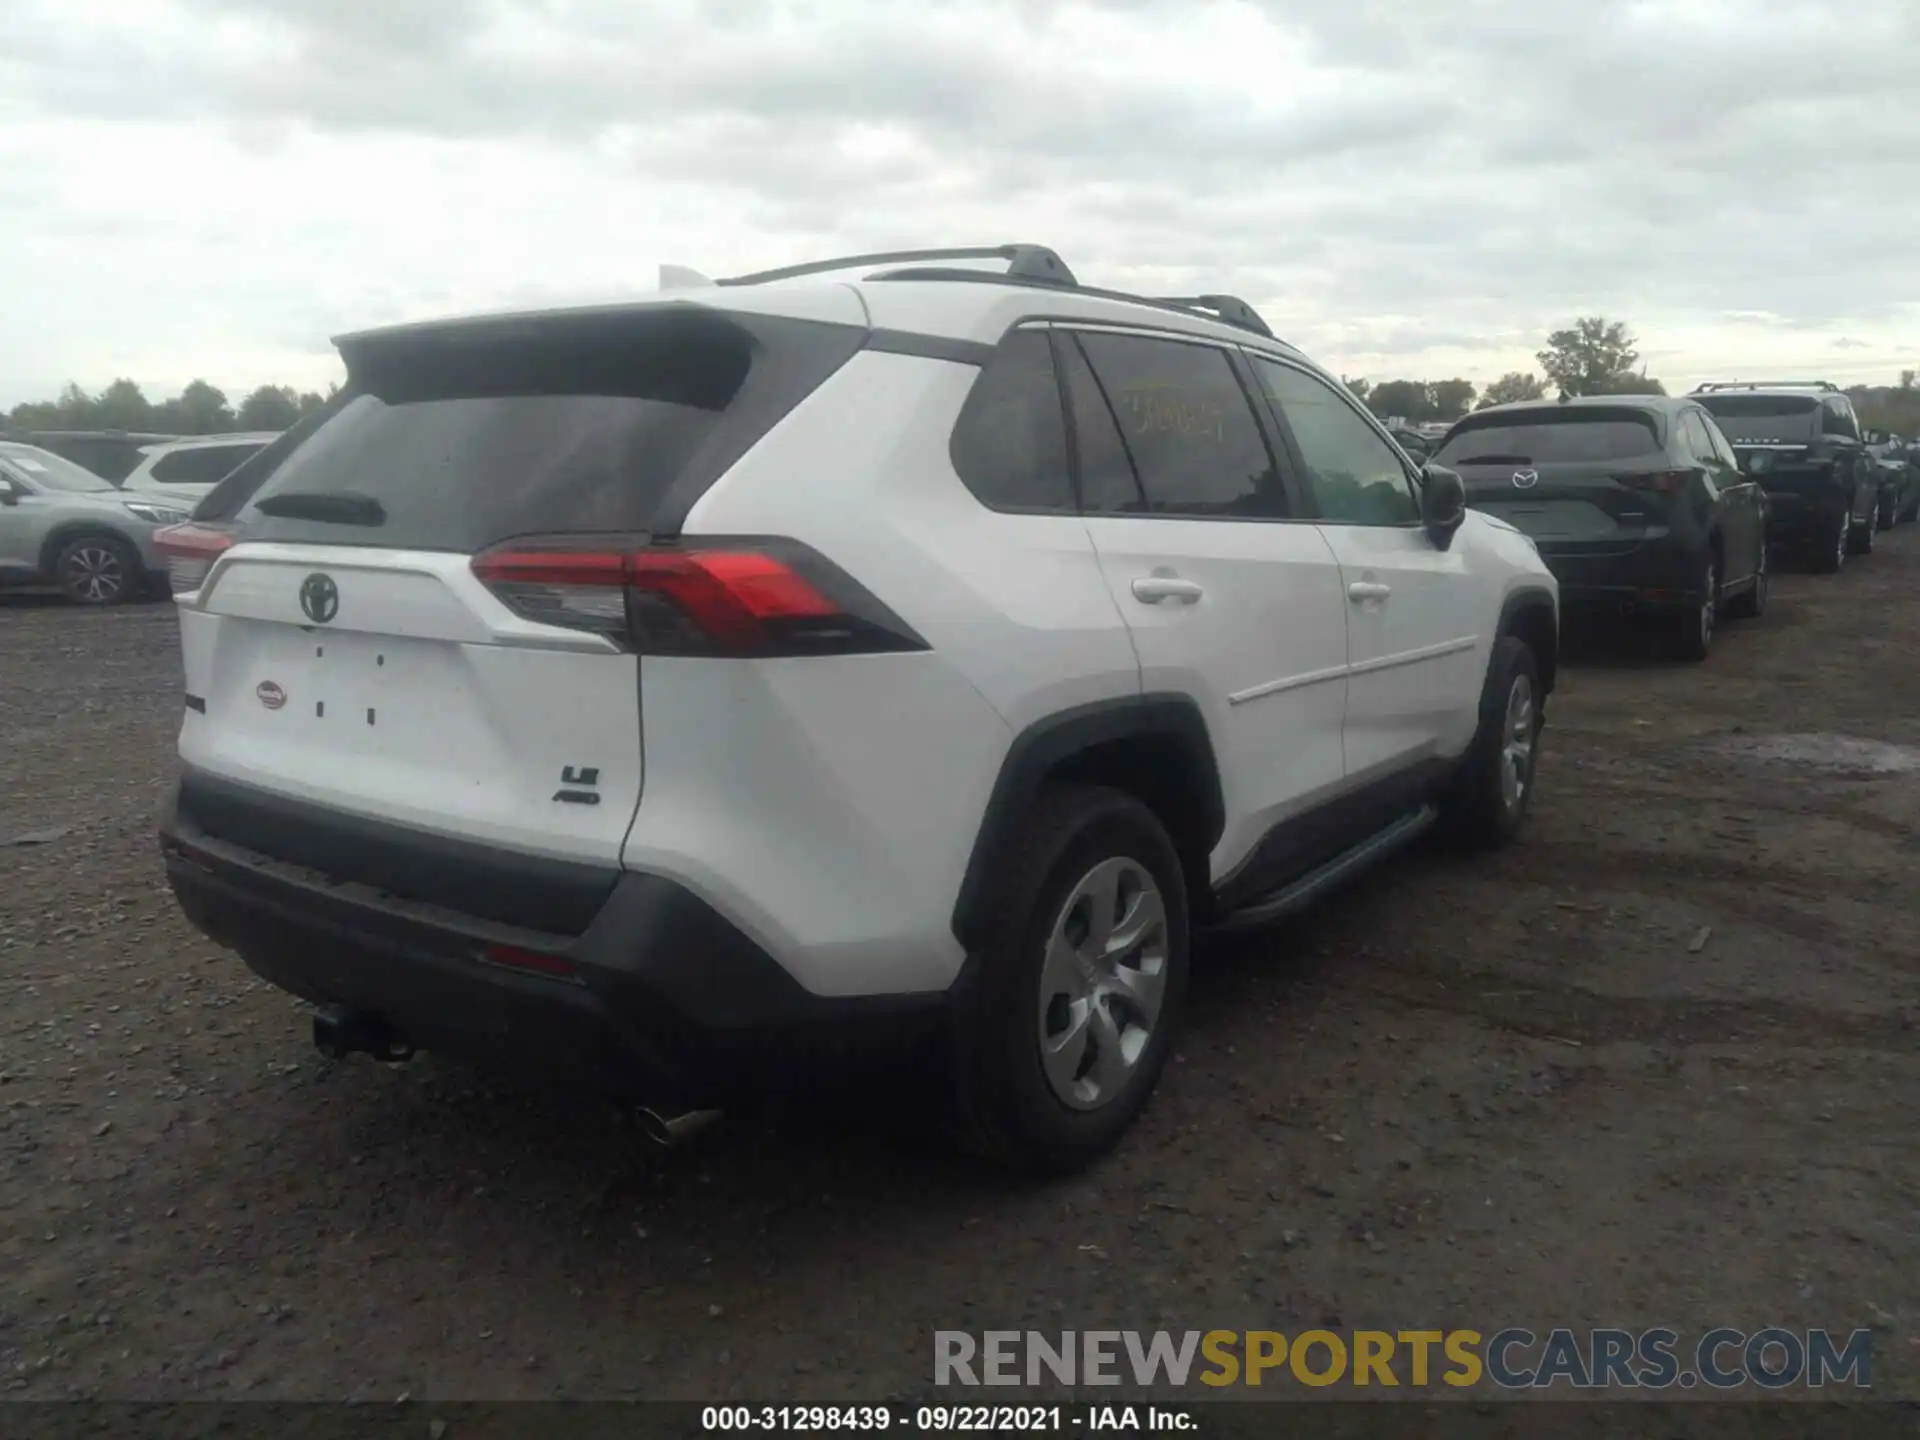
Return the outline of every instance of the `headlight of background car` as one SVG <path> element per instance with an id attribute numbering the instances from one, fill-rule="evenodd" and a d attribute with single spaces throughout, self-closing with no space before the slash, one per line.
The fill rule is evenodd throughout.
<path id="1" fill-rule="evenodd" d="M 125 509 L 138 517 L 156 524 L 173 524 L 182 522 L 189 518 L 189 511 L 147 503 L 127 502 Z"/>

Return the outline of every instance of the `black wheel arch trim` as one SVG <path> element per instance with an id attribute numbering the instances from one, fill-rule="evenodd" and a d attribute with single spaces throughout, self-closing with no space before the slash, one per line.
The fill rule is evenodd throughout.
<path id="1" fill-rule="evenodd" d="M 987 801 L 963 877 L 953 915 L 953 934 L 971 950 L 979 941 L 992 865 L 1024 812 L 1049 776 L 1074 757 L 1118 741 L 1145 739 L 1171 743 L 1180 750 L 1202 779 L 1198 799 L 1202 864 L 1225 830 L 1225 806 L 1218 766 L 1207 725 L 1196 701 L 1180 694 L 1142 694 L 1088 703 L 1050 714 L 1028 725 L 1009 745 Z"/>
<path id="2" fill-rule="evenodd" d="M 1537 610 L 1545 613 L 1553 626 L 1556 653 L 1549 657 L 1535 657 L 1544 666 L 1541 681 L 1543 693 L 1551 693 L 1557 676 L 1558 656 L 1559 616 L 1558 605 L 1552 593 L 1543 587 L 1529 586 L 1510 593 L 1503 602 L 1495 634 L 1501 636 L 1517 633 L 1516 623 L 1523 614 Z M 1488 664 L 1490 672 L 1494 657 L 1490 652 Z"/>

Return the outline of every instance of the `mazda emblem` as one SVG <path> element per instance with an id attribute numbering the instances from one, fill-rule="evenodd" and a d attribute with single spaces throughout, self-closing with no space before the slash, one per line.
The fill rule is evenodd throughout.
<path id="1" fill-rule="evenodd" d="M 338 590 L 335 580 L 323 573 L 312 573 L 300 585 L 299 598 L 301 607 L 306 616 L 316 624 L 328 624 L 337 614 L 339 602 Z"/>
<path id="2" fill-rule="evenodd" d="M 1516 488 L 1529 489 L 1533 487 L 1538 483 L 1539 477 L 1537 470 L 1527 469 L 1514 472 L 1512 482 Z"/>

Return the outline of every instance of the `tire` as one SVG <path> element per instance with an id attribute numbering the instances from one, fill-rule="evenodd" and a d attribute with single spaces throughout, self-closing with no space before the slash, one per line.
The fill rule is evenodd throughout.
<path id="1" fill-rule="evenodd" d="M 1869 513 L 1867 519 L 1863 525 L 1852 527 L 1849 546 L 1852 553 L 1858 555 L 1870 555 L 1873 551 L 1879 527 L 1879 510 L 1877 504 Z"/>
<path id="2" fill-rule="evenodd" d="M 1728 615 L 1740 618 L 1756 618 L 1764 614 L 1768 602 L 1770 585 L 1769 560 L 1769 546 L 1763 541 L 1758 548 L 1755 573 L 1752 586 L 1728 603 Z"/>
<path id="3" fill-rule="evenodd" d="M 144 569 L 137 551 L 125 541 L 111 534 L 89 533 L 66 541 L 55 556 L 51 576 L 69 602 L 82 605 L 103 606 L 126 603 L 140 595 Z"/>
<path id="4" fill-rule="evenodd" d="M 1175 845 L 1154 812 L 1132 796 L 1113 789 L 1078 784 L 1049 786 L 1038 796 L 996 865 L 990 929 L 955 1006 L 951 1079 L 960 1140 L 978 1155 L 1037 1175 L 1057 1175 L 1079 1170 L 1111 1148 L 1143 1110 L 1164 1068 L 1183 1005 L 1189 961 L 1189 915 L 1184 871 Z M 1126 949 L 1100 945 L 1095 898 L 1137 908 L 1145 926 Z"/>
<path id="5" fill-rule="evenodd" d="M 1677 658 L 1690 662 L 1702 662 L 1709 656 L 1716 631 L 1719 612 L 1719 572 L 1717 560 L 1710 554 L 1705 564 L 1700 584 L 1703 598 L 1699 604 L 1675 616 L 1670 631 L 1671 646 Z"/>
<path id="6" fill-rule="evenodd" d="M 1897 512 L 1898 504 L 1897 497 L 1890 495 L 1882 495 L 1878 503 L 1877 509 L 1878 527 L 1883 530 L 1889 530 L 1897 526 L 1899 518 Z"/>
<path id="7" fill-rule="evenodd" d="M 1843 511 L 1838 520 L 1837 538 L 1831 539 L 1826 545 L 1815 548 L 1811 555 L 1811 567 L 1815 573 L 1832 574 L 1842 569 L 1851 549 L 1851 534 L 1852 526 L 1850 513 Z"/>
<path id="8" fill-rule="evenodd" d="M 1443 823 L 1456 843 L 1492 848 L 1510 842 L 1523 825 L 1532 797 L 1545 712 L 1536 659 L 1526 643 L 1510 635 L 1497 639 L 1481 699 L 1478 729 L 1459 766 L 1443 806 Z M 1516 700 L 1516 691 L 1523 691 L 1524 708 Z"/>

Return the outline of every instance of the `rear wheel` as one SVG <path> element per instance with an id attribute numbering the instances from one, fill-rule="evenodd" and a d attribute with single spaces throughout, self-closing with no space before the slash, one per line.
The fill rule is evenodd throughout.
<path id="1" fill-rule="evenodd" d="M 55 558 L 53 578 L 68 600 L 77 604 L 96 606 L 119 604 L 132 599 L 138 592 L 142 569 L 139 556 L 129 544 L 115 536 L 97 534 L 81 536 L 66 543 Z"/>
<path id="2" fill-rule="evenodd" d="M 1671 634 L 1674 651 L 1679 658 L 1689 661 L 1702 661 L 1709 655 L 1716 631 L 1719 611 L 1719 570 L 1714 558 L 1708 557 L 1700 581 L 1701 600 L 1694 606 L 1674 616 Z"/>
<path id="3" fill-rule="evenodd" d="M 981 1155 L 1039 1174 L 1065 1173 L 1082 1167 L 1112 1147 L 1143 1109 L 1163 1069 L 1184 998 L 1190 930 L 1184 873 L 1172 840 L 1152 810 L 1127 793 L 1101 787 L 1063 784 L 1042 791 L 998 865 L 992 894 L 993 920 L 977 959 L 977 972 L 955 1010 L 952 1066 L 954 1099 L 962 1140 Z"/>
<path id="4" fill-rule="evenodd" d="M 1759 545 L 1755 561 L 1756 567 L 1751 587 L 1729 603 L 1728 609 L 1730 615 L 1746 618 L 1758 617 L 1764 613 L 1769 597 L 1769 558 L 1768 547 L 1764 540 Z"/>

